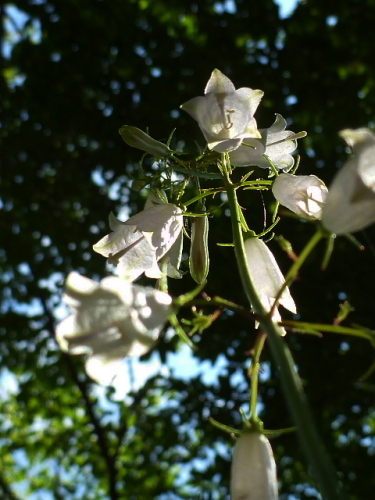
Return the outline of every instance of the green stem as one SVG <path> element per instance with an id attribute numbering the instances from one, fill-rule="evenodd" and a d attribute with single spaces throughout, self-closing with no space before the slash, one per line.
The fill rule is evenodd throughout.
<path id="1" fill-rule="evenodd" d="M 365 339 L 370 341 L 373 347 L 375 347 L 375 331 L 362 328 L 356 328 L 346 327 L 338 325 L 334 325 L 315 323 L 302 322 L 290 320 L 283 320 L 281 325 L 291 328 L 295 331 L 308 334 L 313 333 L 320 334 L 320 332 L 326 332 L 335 334 L 351 336 Z"/>
<path id="2" fill-rule="evenodd" d="M 311 467 L 313 476 L 321 492 L 323 499 L 328 500 L 342 500 L 346 498 L 339 484 L 337 474 L 331 461 L 325 450 L 312 418 L 307 399 L 304 393 L 301 381 L 297 372 L 289 349 L 281 335 L 280 327 L 274 323 L 262 304 L 249 271 L 245 253 L 238 202 L 235 188 L 224 171 L 222 176 L 227 192 L 231 214 L 233 235 L 236 257 L 243 286 L 247 296 L 254 311 L 258 316 L 261 328 L 267 333 L 267 337 L 272 355 L 278 367 L 283 389 L 290 412 L 296 425 L 300 440 L 307 459 Z"/>
<path id="3" fill-rule="evenodd" d="M 323 232 L 319 228 L 306 245 L 298 257 L 298 258 L 293 264 L 285 277 L 285 282 L 288 284 L 296 278 L 299 270 L 302 266 L 312 251 L 319 242 L 324 236 Z"/>
<path id="4" fill-rule="evenodd" d="M 184 206 L 186 207 L 193 203 L 202 199 L 209 196 L 214 195 L 224 190 L 221 188 L 215 188 L 213 189 L 209 189 L 205 190 L 201 193 L 193 198 L 183 203 Z"/>
<path id="5" fill-rule="evenodd" d="M 285 277 L 285 280 L 283 285 L 280 289 L 277 296 L 273 306 L 272 310 L 278 306 L 278 303 L 284 291 L 294 280 L 298 276 L 298 272 L 308 257 L 320 240 L 324 237 L 324 233 L 318 229 L 316 232 L 306 245 L 290 269 Z"/>
<path id="6" fill-rule="evenodd" d="M 266 336 L 262 331 L 258 336 L 254 348 L 254 353 L 251 366 L 249 370 L 249 375 L 251 378 L 251 384 L 250 407 L 250 419 L 253 423 L 255 422 L 259 422 L 259 418 L 257 414 L 258 390 L 259 375 L 260 365 L 260 357 L 266 338 Z"/>

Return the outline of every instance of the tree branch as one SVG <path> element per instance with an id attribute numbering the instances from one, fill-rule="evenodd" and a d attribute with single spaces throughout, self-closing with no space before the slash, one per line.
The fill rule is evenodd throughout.
<path id="1" fill-rule="evenodd" d="M 0 487 L 4 496 L 2 496 L 3 500 L 20 500 L 20 499 L 16 494 L 12 492 L 8 484 L 3 476 L 0 471 Z"/>
<path id="2" fill-rule="evenodd" d="M 69 370 L 71 377 L 81 393 L 83 399 L 87 414 L 94 428 L 94 432 L 97 438 L 99 447 L 103 458 L 106 464 L 108 475 L 108 485 L 109 495 L 111 500 L 119 500 L 117 489 L 117 479 L 116 456 L 110 453 L 108 443 L 105 432 L 101 426 L 100 421 L 95 413 L 95 406 L 90 397 L 87 382 L 80 380 L 75 366 L 68 354 L 62 353 L 63 358 Z M 40 298 L 44 312 L 47 318 L 47 328 L 52 338 L 54 338 L 54 318 L 46 302 L 46 298 L 41 296 Z"/>

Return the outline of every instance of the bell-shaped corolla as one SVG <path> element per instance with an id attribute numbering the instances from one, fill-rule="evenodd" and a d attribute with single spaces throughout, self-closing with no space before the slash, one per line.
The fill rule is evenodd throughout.
<path id="1" fill-rule="evenodd" d="M 276 113 L 276 119 L 273 125 L 269 128 L 259 130 L 262 137 L 258 139 L 249 137 L 245 137 L 240 147 L 234 151 L 230 153 L 230 160 L 232 165 L 237 167 L 252 166 L 256 166 L 270 169 L 270 161 L 276 169 L 287 172 L 294 166 L 294 159 L 291 154 L 297 147 L 297 139 L 305 136 L 306 132 L 301 132 L 297 134 L 291 131 L 285 130 L 287 124 L 284 118 L 280 115 Z"/>
<path id="2" fill-rule="evenodd" d="M 173 277 L 178 277 L 178 268 L 182 247 L 182 235 L 183 219 L 182 210 L 173 204 L 160 201 L 145 205 L 145 209 L 124 222 L 119 221 L 111 212 L 109 219 L 109 223 L 112 233 L 106 236 L 92 247 L 95 251 L 108 258 L 108 262 L 117 265 L 117 272 L 123 278 L 133 281 L 144 272 L 149 278 L 160 278 L 162 274 L 157 262 L 166 255 L 169 260 L 167 274 Z"/>
<path id="3" fill-rule="evenodd" d="M 365 228 L 375 222 L 375 135 L 368 129 L 363 128 L 354 130 L 350 129 L 343 130 L 340 134 L 353 149 L 353 156 L 346 161 L 334 178 L 329 188 L 329 192 L 323 208 L 321 221 L 324 228 L 331 233 L 339 235 L 358 231 Z"/>
<path id="4" fill-rule="evenodd" d="M 300 176 L 281 173 L 275 180 L 272 186 L 272 191 L 277 201 L 284 206 L 301 217 L 307 219 L 321 219 L 322 213 L 322 209 L 329 191 L 322 180 L 313 175 L 305 176 Z"/>
<path id="5" fill-rule="evenodd" d="M 183 104 L 181 108 L 191 115 L 197 122 L 208 144 L 208 148 L 222 153 L 232 151 L 238 148 L 245 137 L 261 138 L 254 116 L 256 110 L 264 93 L 260 90 L 254 90 L 250 88 L 241 88 L 236 90 L 231 80 L 216 68 L 212 73 L 204 92 L 204 96 L 195 97 Z"/>
<path id="6" fill-rule="evenodd" d="M 268 440 L 264 435 L 257 432 L 246 432 L 240 435 L 236 442 L 233 455 L 231 469 L 231 479 L 230 486 L 231 500 L 278 500 L 278 490 L 276 464 L 271 446 Z"/>
<path id="7" fill-rule="evenodd" d="M 87 354 L 86 369 L 89 376 L 99 383 L 105 385 L 109 385 L 116 375 L 124 358 L 129 357 L 140 356 L 146 353 L 153 347 L 172 310 L 172 299 L 168 294 L 154 289 L 136 285 L 117 277 L 106 277 L 99 283 L 73 272 L 68 275 L 65 286 L 64 300 L 74 311 L 56 326 L 56 338 L 62 350 L 70 354 Z"/>
<path id="8" fill-rule="evenodd" d="M 262 239 L 254 237 L 250 237 L 245 240 L 244 244 L 248 267 L 252 278 L 259 295 L 264 308 L 269 312 L 273 307 L 272 319 L 276 322 L 282 321 L 279 313 L 278 308 L 274 306 L 276 298 L 281 305 L 292 313 L 296 313 L 296 306 L 288 287 L 285 287 L 285 279 L 278 265 L 274 256 Z M 280 289 L 284 289 L 279 297 Z M 281 328 L 285 335 L 285 328 Z"/>

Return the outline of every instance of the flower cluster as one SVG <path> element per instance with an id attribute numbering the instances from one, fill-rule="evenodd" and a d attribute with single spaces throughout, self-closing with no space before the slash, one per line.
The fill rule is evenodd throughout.
<path id="1" fill-rule="evenodd" d="M 108 262 L 116 265 L 118 277 L 105 278 L 99 284 L 76 273 L 71 273 L 66 280 L 64 301 L 73 309 L 73 313 L 57 325 L 56 337 L 61 349 L 72 354 L 87 354 L 86 370 L 90 377 L 102 384 L 107 385 L 111 383 L 117 372 L 123 358 L 142 355 L 152 348 L 172 309 L 172 299 L 168 294 L 149 288 L 136 285 L 131 283 L 143 273 L 150 278 L 159 278 L 163 275 L 158 263 L 163 258 L 166 264 L 167 275 L 175 278 L 182 277 L 179 270 L 182 248 L 182 231 L 183 221 L 182 210 L 175 205 L 165 201 L 165 193 L 150 192 L 144 210 L 123 223 L 110 214 L 109 223 L 112 233 L 104 237 L 94 246 L 94 250 L 108 258 Z"/>
<path id="2" fill-rule="evenodd" d="M 154 347 L 168 319 L 184 340 L 191 341 L 177 323 L 177 307 L 191 305 L 195 318 L 194 322 L 184 319 L 185 324 L 193 326 L 190 336 L 207 328 L 220 313 L 209 315 L 196 311 L 197 304 L 212 305 L 215 300 L 203 294 L 195 303 L 195 297 L 205 285 L 209 271 L 209 217 L 214 211 L 207 202 L 207 198 L 226 191 L 232 218 L 233 235 L 239 267 L 244 276 L 244 288 L 251 300 L 251 307 L 265 331 L 255 341 L 251 391 L 251 426 L 237 440 L 233 456 L 230 487 L 232 500 L 277 500 L 278 494 L 275 462 L 270 444 L 264 435 L 256 413 L 256 402 L 259 360 L 264 340 L 283 342 L 276 334 L 286 335 L 279 310 L 279 305 L 296 315 L 297 309 L 288 287 L 308 252 L 302 252 L 285 279 L 274 256 L 265 242 L 248 228 L 244 213 L 237 200 L 237 190 L 270 189 L 270 179 L 249 180 L 252 171 L 232 182 L 233 167 L 259 167 L 268 170 L 269 177 L 275 176 L 271 189 L 276 200 L 299 217 L 317 223 L 318 230 L 316 239 L 358 231 L 375 222 L 375 135 L 367 128 L 342 130 L 341 135 L 353 150 L 353 154 L 340 169 L 328 189 L 316 175 L 297 175 L 293 154 L 297 147 L 297 139 L 305 136 L 305 132 L 295 133 L 287 129 L 287 121 L 279 113 L 270 128 L 258 129 L 254 115 L 263 95 L 262 91 L 249 88 L 237 89 L 226 75 L 214 69 L 203 94 L 188 101 L 180 107 L 196 120 L 207 142 L 208 150 L 198 157 L 185 162 L 176 156 L 181 153 L 170 148 L 171 136 L 165 145 L 136 127 L 125 125 L 119 131 L 126 144 L 144 151 L 144 158 L 153 157 L 152 174 L 142 171 L 141 188 L 150 185 L 149 195 L 143 210 L 124 221 L 119 220 L 111 213 L 109 217 L 110 232 L 93 245 L 93 250 L 105 257 L 117 275 L 102 279 L 99 283 L 73 272 L 66 279 L 64 299 L 72 312 L 56 327 L 56 339 L 63 351 L 71 354 L 86 355 L 86 371 L 93 380 L 104 385 L 111 384 L 124 358 L 143 355 Z M 191 277 L 199 286 L 173 302 L 171 296 L 157 288 L 168 289 L 167 278 L 182 278 L 185 272 L 180 270 L 184 233 L 191 240 L 188 262 Z M 141 286 L 133 282 L 143 275 L 159 281 L 155 288 Z M 223 179 L 223 186 L 201 187 L 201 179 Z M 222 305 L 236 311 L 241 307 L 220 297 L 213 297 Z M 185 194 L 194 191 L 193 198 L 184 200 Z M 212 159 L 216 162 L 217 171 L 212 173 Z M 195 211 L 187 212 L 187 207 L 193 204 Z M 297 425 L 307 426 L 301 419 Z"/>
<path id="3" fill-rule="evenodd" d="M 86 355 L 86 371 L 93 380 L 106 386 L 112 383 L 124 358 L 144 355 L 155 346 L 168 320 L 183 339 L 189 341 L 211 325 L 222 310 L 207 316 L 203 310 L 196 311 L 197 306 L 209 307 L 216 303 L 235 312 L 240 310 L 248 315 L 250 311 L 221 297 L 210 297 L 204 293 L 196 300 L 206 282 L 209 271 L 209 219 L 217 207 L 206 202 L 209 197 L 226 194 L 232 217 L 233 239 L 239 268 L 243 274 L 244 289 L 250 299 L 250 307 L 257 319 L 256 326 L 264 329 L 254 343 L 251 379 L 250 418 L 236 443 L 232 461 L 230 491 L 232 500 L 278 500 L 276 466 L 271 446 L 263 431 L 263 425 L 257 415 L 257 389 L 261 350 L 266 340 L 270 342 L 271 352 L 276 353 L 281 377 L 296 390 L 285 393 L 298 399 L 300 392 L 289 362 L 281 363 L 280 359 L 287 361 L 286 344 L 277 336 L 287 334 L 279 310 L 280 305 L 294 315 L 298 310 L 287 285 L 295 278 L 311 247 L 311 243 L 304 248 L 285 279 L 268 245 L 259 237 L 272 230 L 276 223 L 257 236 L 248 227 L 244 211 L 238 201 L 237 192 L 243 190 L 242 197 L 253 190 L 271 189 L 276 201 L 302 218 L 316 223 L 318 231 L 311 241 L 315 244 L 320 238 L 360 231 L 375 221 L 375 135 L 367 128 L 342 130 L 341 135 L 354 152 L 338 171 L 329 188 L 316 175 L 297 175 L 293 154 L 297 147 L 297 139 L 304 137 L 305 132 L 295 133 L 287 129 L 287 121 L 279 113 L 271 127 L 259 130 L 254 115 L 263 95 L 262 91 L 249 88 L 236 88 L 227 76 L 215 68 L 202 95 L 189 100 L 180 107 L 196 120 L 207 142 L 207 149 L 198 157 L 186 161 L 176 156 L 182 152 L 170 148 L 172 137 L 164 144 L 136 127 L 125 125 L 120 128 L 121 137 L 128 145 L 144 152 L 145 164 L 152 155 L 152 173 L 145 171 L 141 163 L 140 189 L 150 185 L 149 194 L 143 210 L 124 221 L 119 220 L 111 213 L 109 217 L 110 232 L 93 245 L 93 250 L 105 257 L 117 275 L 105 278 L 97 282 L 73 272 L 66 279 L 64 299 L 72 312 L 56 327 L 56 339 L 62 351 L 75 355 Z M 182 278 L 185 273 L 181 267 L 184 234 L 190 239 L 190 255 L 187 259 L 191 277 L 199 286 L 174 301 L 169 294 L 159 289 L 168 290 L 168 278 Z M 259 167 L 268 170 L 269 177 L 275 176 L 272 187 L 269 179 L 250 180 L 251 170 L 240 179 L 233 167 Z M 177 308 L 190 305 L 195 318 L 192 322 L 184 318 L 180 321 L 192 327 L 189 338 L 179 324 Z M 308 437 L 312 428 L 304 417 L 296 416 L 296 427 Z M 133 284 L 141 275 L 159 280 L 154 288 Z M 201 186 L 201 179 L 223 179 L 223 186 Z M 192 192 L 194 197 L 184 200 L 185 195 Z M 195 210 L 188 212 L 186 208 L 193 205 Z M 215 161 L 216 173 L 211 170 Z"/>
<path id="4" fill-rule="evenodd" d="M 63 350 L 74 354 L 84 353 L 88 354 L 87 370 L 94 379 L 107 382 L 112 379 L 116 366 L 123 357 L 143 354 L 152 346 L 170 312 L 171 297 L 149 288 L 141 288 L 131 283 L 143 274 L 150 278 L 158 279 L 165 275 L 174 278 L 182 278 L 180 267 L 183 242 L 183 208 L 167 199 L 166 193 L 160 189 L 151 189 L 143 211 L 122 222 L 111 213 L 109 217 L 110 233 L 100 239 L 93 247 L 115 267 L 118 278 L 108 278 L 97 284 L 73 273 L 67 279 L 65 300 L 75 311 L 57 327 L 57 338 Z M 340 134 L 353 149 L 354 154 L 342 167 L 328 189 L 320 179 L 313 175 L 301 176 L 289 173 L 294 165 L 293 153 L 297 146 L 296 139 L 305 136 L 304 132 L 296 134 L 288 130 L 286 120 L 277 113 L 273 126 L 258 130 L 254 115 L 263 95 L 262 91 L 249 88 L 236 88 L 227 76 L 215 68 L 206 86 L 203 96 L 195 97 L 180 106 L 196 120 L 207 141 L 208 149 L 225 154 L 232 167 L 256 166 L 269 169 L 272 175 L 277 174 L 272 186 L 273 194 L 279 202 L 302 218 L 319 221 L 326 232 L 341 234 L 360 230 L 375 221 L 375 136 L 367 129 L 345 130 Z M 265 243 L 260 239 L 246 235 L 244 243 L 248 270 L 258 291 L 260 300 L 275 322 L 280 322 L 279 304 L 295 314 L 296 306 L 274 257 Z M 208 220 L 204 200 L 198 197 L 197 212 L 191 223 L 190 274 L 197 283 L 203 284 L 207 278 L 209 267 L 208 238 Z M 124 125 L 120 130 L 121 136 L 128 145 L 142 150 L 168 165 L 177 152 L 135 127 Z M 171 198 L 179 201 L 183 192 L 179 191 Z M 181 161 L 175 169 L 181 168 Z"/>
<path id="5" fill-rule="evenodd" d="M 119 278 L 106 279 L 97 285 L 75 274 L 69 276 L 66 285 L 65 300 L 75 311 L 57 326 L 57 338 L 62 349 L 73 354 L 87 353 L 87 371 L 94 379 L 106 383 L 113 378 L 117 365 L 123 357 L 143 354 L 153 345 L 155 334 L 148 336 L 143 332 L 141 319 L 144 315 L 137 308 L 137 303 L 145 303 L 155 318 L 161 317 L 148 302 L 152 296 L 152 289 L 140 289 L 131 283 L 143 274 L 149 278 L 160 279 L 164 274 L 173 278 L 182 278 L 180 267 L 183 242 L 183 210 L 177 205 L 168 201 L 165 191 L 151 189 L 143 211 L 122 222 L 111 213 L 109 217 L 110 233 L 103 237 L 93 246 L 94 250 L 108 259 L 108 263 L 114 266 Z M 296 135 L 286 129 L 286 122 L 280 115 L 276 115 L 276 122 L 268 129 L 258 130 L 254 115 L 263 95 L 262 91 L 249 88 L 236 89 L 229 78 L 216 69 L 209 79 L 203 96 L 194 98 L 180 106 L 196 119 L 208 143 L 208 148 L 220 152 L 229 152 L 233 166 L 256 166 L 289 171 L 295 163 L 291 154 L 296 148 Z M 260 288 L 263 306 L 272 311 L 275 321 L 281 319 L 274 300 L 294 312 L 295 306 L 287 288 L 279 298 L 277 294 L 283 283 L 283 278 L 274 258 L 262 240 L 255 239 L 246 243 L 250 269 Z M 205 282 L 209 268 L 208 237 L 208 218 L 203 200 L 196 204 L 197 214 L 191 223 L 190 275 L 200 285 Z M 142 150 L 161 161 L 169 161 L 175 152 L 136 127 L 125 125 L 120 128 L 120 135 L 128 145 Z M 158 332 L 166 320 L 164 316 L 158 323 Z"/>

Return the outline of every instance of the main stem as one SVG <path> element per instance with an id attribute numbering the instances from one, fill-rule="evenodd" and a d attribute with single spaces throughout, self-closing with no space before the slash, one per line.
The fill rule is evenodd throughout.
<path id="1" fill-rule="evenodd" d="M 344 500 L 346 497 L 339 484 L 336 471 L 324 447 L 311 416 L 311 412 L 289 349 L 286 343 L 281 336 L 281 331 L 279 326 L 273 322 L 270 316 L 263 306 L 249 271 L 246 258 L 242 233 L 240 211 L 235 188 L 224 170 L 223 179 L 227 192 L 231 215 L 234 245 L 236 257 L 243 286 L 253 310 L 257 315 L 261 329 L 267 334 L 267 338 L 273 358 L 277 365 L 280 375 L 283 390 L 290 412 L 295 423 L 304 452 L 312 470 L 312 474 L 315 480 L 324 500 Z"/>

